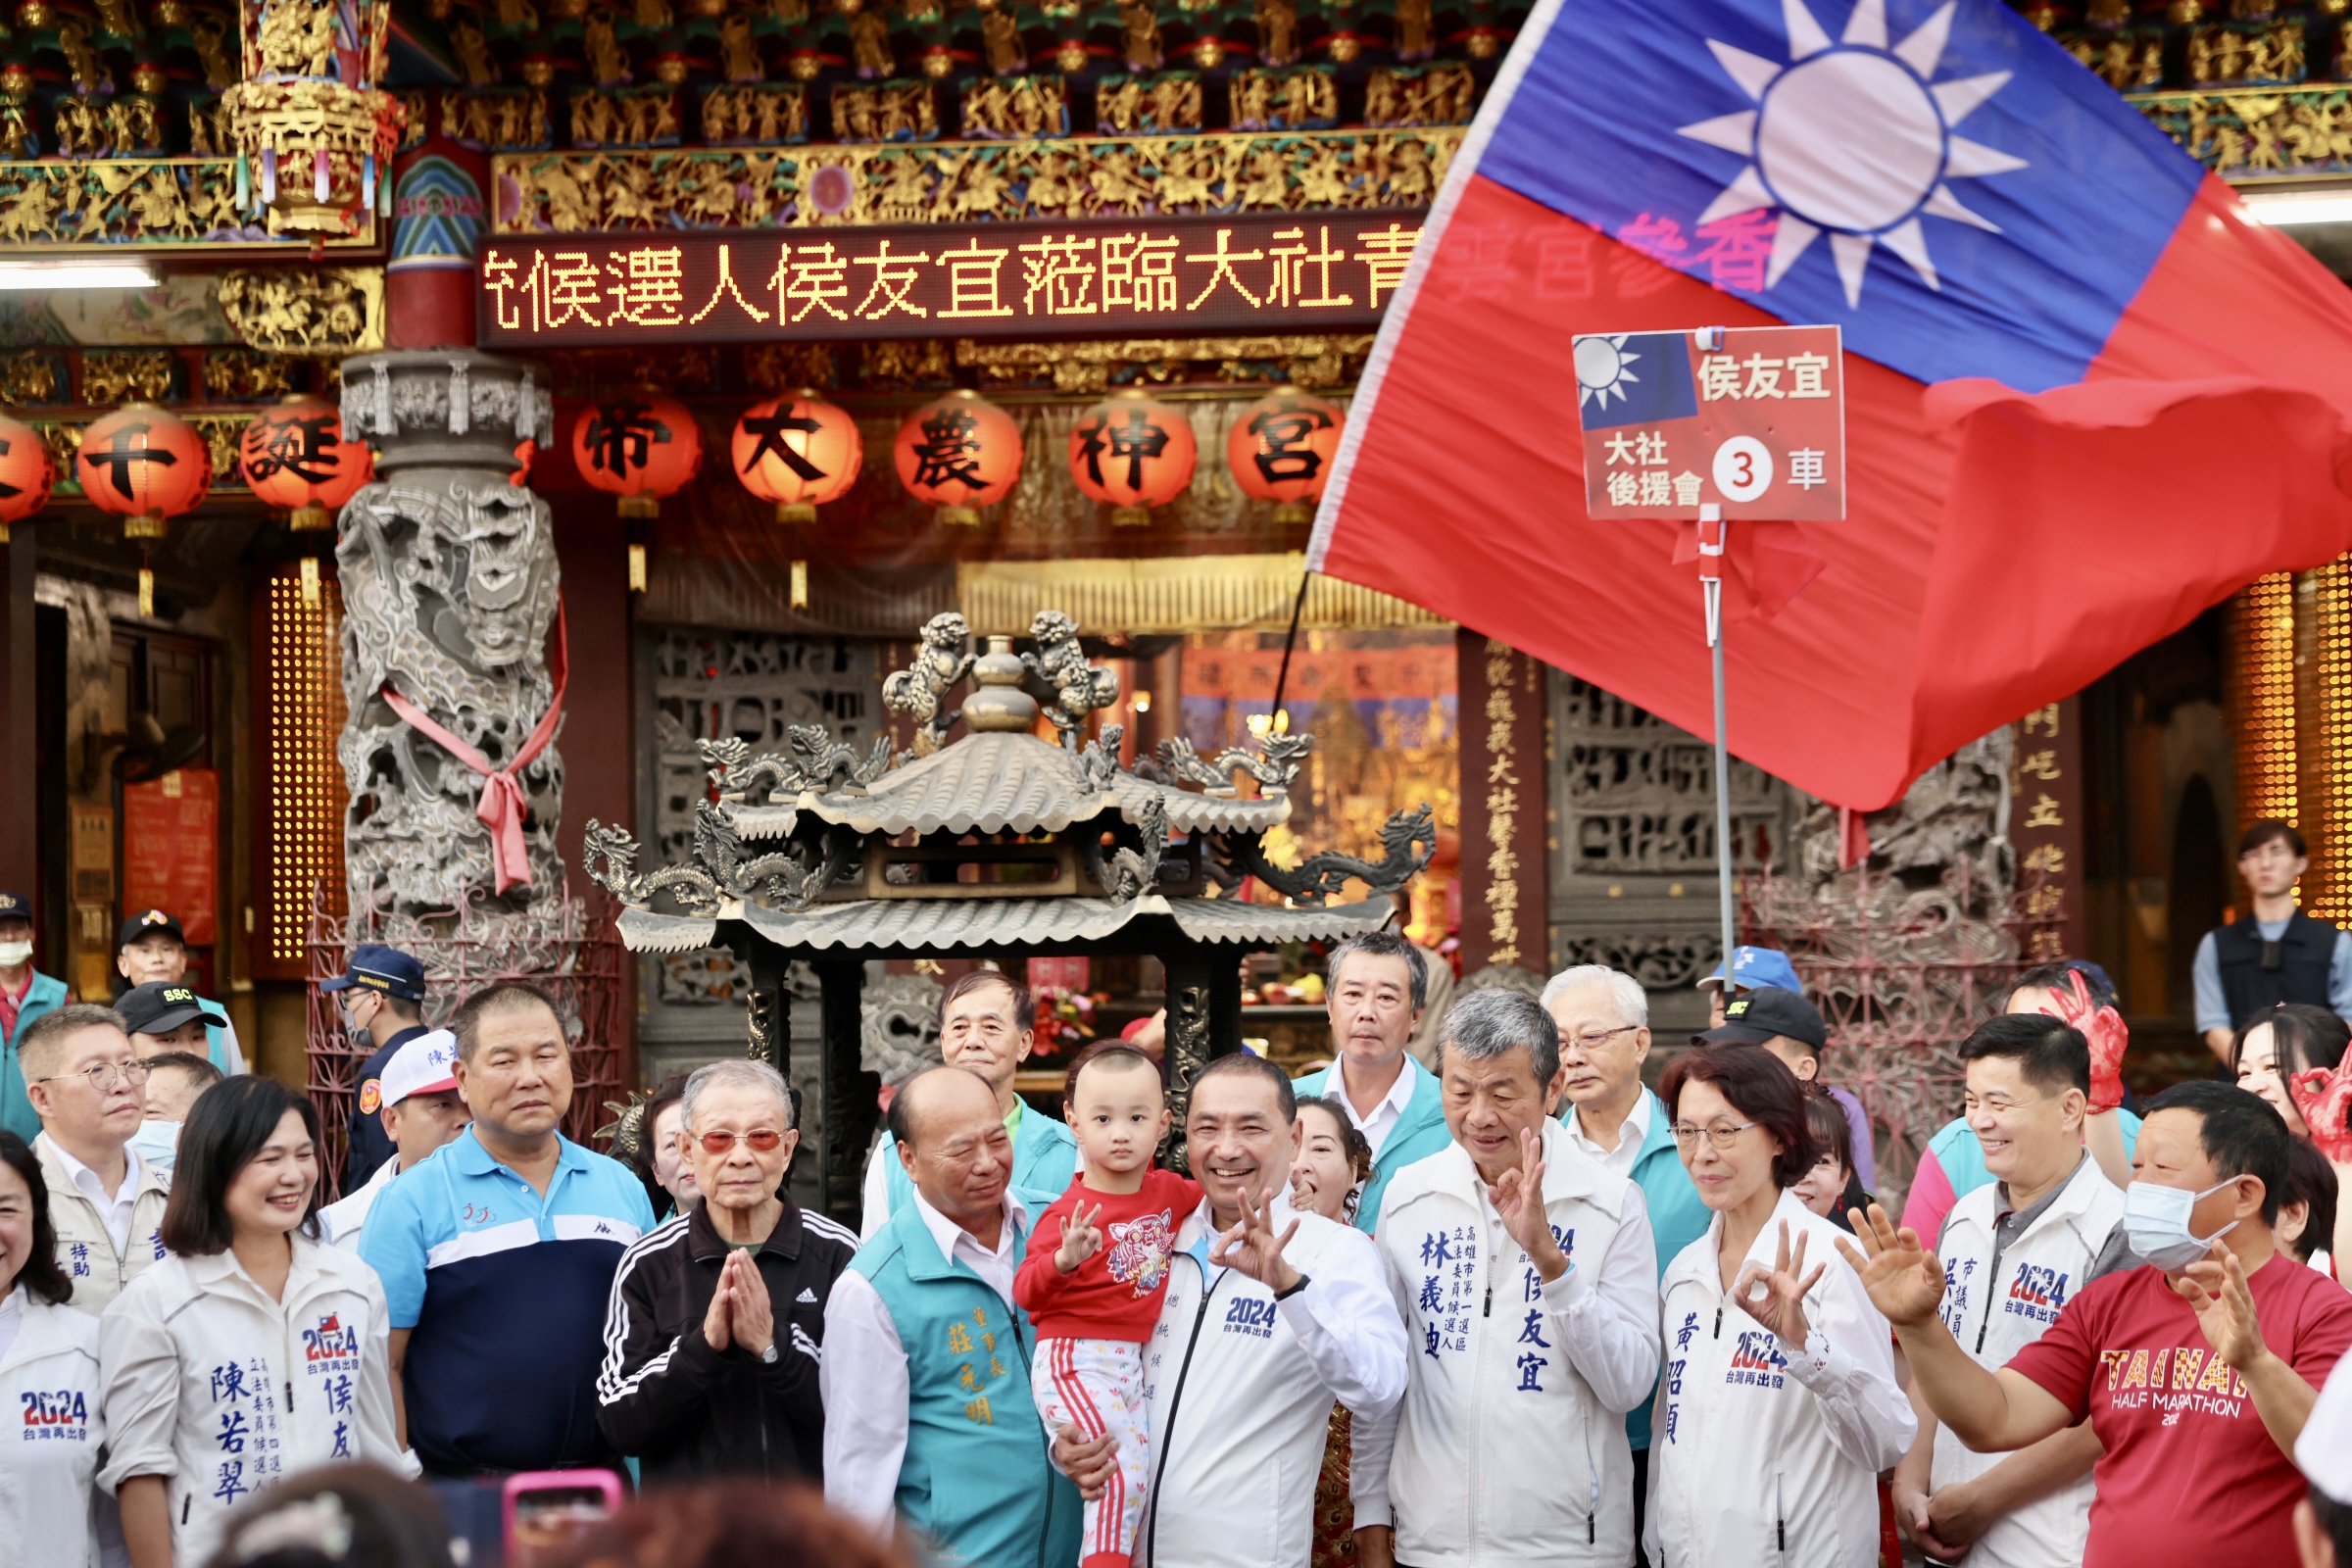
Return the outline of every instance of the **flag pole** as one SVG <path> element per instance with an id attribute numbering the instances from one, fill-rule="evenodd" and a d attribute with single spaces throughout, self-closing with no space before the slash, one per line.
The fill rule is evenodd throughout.
<path id="1" fill-rule="evenodd" d="M 1707 639 L 1711 657 L 1714 720 L 1714 773 L 1722 952 L 1727 999 L 1737 986 L 1732 977 L 1736 939 L 1734 894 L 1734 850 L 1729 794 L 1728 728 L 1722 605 L 1722 565 L 1728 540 L 1728 525 L 1717 503 L 1702 503 L 1698 524 L 1698 564 L 1703 596 Z"/>

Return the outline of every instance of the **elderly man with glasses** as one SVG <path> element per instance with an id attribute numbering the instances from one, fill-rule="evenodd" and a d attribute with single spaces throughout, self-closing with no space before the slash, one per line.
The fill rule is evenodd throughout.
<path id="1" fill-rule="evenodd" d="M 136 1058 L 123 1019 L 113 1008 L 75 1004 L 45 1014 L 26 1027 L 17 1045 L 30 1102 L 43 1127 L 34 1144 L 48 1188 L 59 1261 L 73 1285 L 72 1306 L 97 1316 L 139 1274 L 165 1254 L 158 1235 L 169 1194 L 168 1178 L 130 1148 L 143 1123 L 147 1065 Z"/>
<path id="2" fill-rule="evenodd" d="M 825 1304 L 859 1245 L 848 1227 L 798 1207 L 784 1186 L 800 1136 L 788 1088 L 774 1068 L 760 1061 L 727 1060 L 705 1066 L 689 1077 L 681 1101 L 680 1148 L 693 1169 L 700 1201 L 653 1230 L 623 1254 L 612 1294 L 598 1392 L 600 1427 L 616 1449 L 640 1459 L 647 1486 L 722 1475 L 822 1478 L 823 1411 L 818 1379 Z"/>
<path id="3" fill-rule="evenodd" d="M 1642 1080 L 1642 1066 L 1651 1047 L 1646 992 L 1634 977 L 1601 965 L 1583 965 L 1554 974 L 1542 993 L 1542 1006 L 1558 1027 L 1565 1101 L 1560 1117 L 1573 1144 L 1612 1173 L 1634 1181 L 1642 1191 L 1659 1272 L 1708 1229 L 1710 1218 L 1677 1151 L 1667 1110 Z M 1634 1464 L 1634 1514 L 1637 1537 L 1643 1523 L 1653 1400 L 1643 1399 L 1625 1419 Z"/>

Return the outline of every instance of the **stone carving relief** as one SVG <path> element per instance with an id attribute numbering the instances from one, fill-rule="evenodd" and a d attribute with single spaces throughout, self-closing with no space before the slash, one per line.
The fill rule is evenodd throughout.
<path id="1" fill-rule="evenodd" d="M 861 998 L 863 1019 L 860 1069 L 879 1075 L 885 1085 L 900 1085 L 923 1069 L 941 1063 L 938 1011 L 945 990 L 937 981 L 923 974 L 890 974 L 867 984 Z"/>
<path id="2" fill-rule="evenodd" d="M 530 369 L 472 354 L 388 354 L 345 363 L 344 425 L 378 446 L 377 479 L 344 508 L 336 552 L 345 604 L 343 664 L 349 718 L 339 749 L 351 795 L 345 836 L 352 906 L 420 913 L 445 909 L 495 883 L 490 832 L 476 814 L 484 775 L 394 710 L 387 687 L 498 770 L 512 767 L 554 701 L 556 682 L 546 653 L 559 609 L 560 579 L 548 505 L 511 478 L 517 432 L 547 436 L 548 407 Z M 564 883 L 555 844 L 564 767 L 552 739 L 515 775 L 527 809 L 521 825 L 530 878 L 503 896 L 504 911 L 524 920 L 560 902 Z"/>

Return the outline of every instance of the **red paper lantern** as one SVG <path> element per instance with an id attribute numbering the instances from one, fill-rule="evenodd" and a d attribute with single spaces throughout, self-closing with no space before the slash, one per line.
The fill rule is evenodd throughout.
<path id="1" fill-rule="evenodd" d="M 583 411 L 574 424 L 571 449 L 578 471 L 594 487 L 621 497 L 618 512 L 625 517 L 657 516 L 660 499 L 675 493 L 696 476 L 703 456 L 700 427 L 689 410 L 676 399 L 651 392 L 602 400 Z"/>
<path id="2" fill-rule="evenodd" d="M 1228 439 L 1228 464 L 1240 488 L 1250 498 L 1275 503 L 1274 520 L 1279 523 L 1310 522 L 1314 504 L 1321 497 L 1344 431 L 1346 414 L 1336 405 L 1293 387 L 1283 387 L 1244 409 L 1236 417 Z"/>
<path id="3" fill-rule="evenodd" d="M 213 476 L 212 457 L 204 440 L 188 423 L 167 410 L 148 404 L 130 404 L 94 421 L 85 431 L 75 461 L 75 473 L 86 498 L 101 510 L 124 517 L 124 538 L 164 538 L 169 518 L 191 512 L 207 497 Z"/>
<path id="4" fill-rule="evenodd" d="M 1002 500 L 1017 481 L 1024 454 L 1020 434 L 1010 416 L 971 391 L 959 389 L 912 411 L 899 429 L 895 444 L 896 468 L 904 486 L 916 500 L 938 508 L 941 523 L 978 525 L 978 509 Z"/>
<path id="5" fill-rule="evenodd" d="M 778 523 L 813 523 L 818 506 L 837 500 L 853 486 L 862 466 L 862 440 L 855 420 L 845 410 L 808 391 L 791 398 L 772 399 L 746 410 L 734 423 L 730 440 L 731 464 L 738 479 L 751 494 L 774 504 Z"/>
<path id="6" fill-rule="evenodd" d="M 1196 467 L 1197 444 L 1192 427 L 1182 412 L 1138 392 L 1108 398 L 1084 412 L 1072 428 L 1069 451 L 1070 470 L 1079 489 L 1091 499 L 1113 506 L 1113 525 L 1138 526 L 1149 523 L 1151 508 L 1172 500 L 1190 484 Z"/>
<path id="7" fill-rule="evenodd" d="M 239 465 L 255 497 L 291 514 L 290 527 L 298 531 L 332 528 L 332 515 L 372 478 L 372 453 L 364 442 L 344 439 L 337 410 L 321 400 L 303 394 L 290 394 L 278 405 L 256 416 L 243 432 L 239 446 Z"/>
<path id="8" fill-rule="evenodd" d="M 0 545 L 10 542 L 10 525 L 35 514 L 49 499 L 55 474 L 43 442 L 36 431 L 18 420 L 0 415 Z"/>

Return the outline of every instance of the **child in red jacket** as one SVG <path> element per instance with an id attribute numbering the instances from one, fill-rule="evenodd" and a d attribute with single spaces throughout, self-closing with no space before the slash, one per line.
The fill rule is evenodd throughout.
<path id="1" fill-rule="evenodd" d="M 1035 1224 L 1015 1284 L 1015 1300 L 1030 1315 L 1039 1344 L 1032 1365 L 1033 1396 L 1048 1433 L 1072 1424 L 1089 1439 L 1111 1433 L 1116 1439 L 1116 1468 L 1100 1498 L 1085 1504 L 1081 1568 L 1128 1568 L 1144 1509 L 1149 1461 L 1142 1348 L 1154 1330 L 1162 1301 L 1174 1233 L 1202 1198 L 1195 1182 L 1152 1166 L 1154 1152 L 1171 1125 L 1157 1065 L 1126 1046 L 1107 1046 L 1080 1062 L 1064 1109 L 1084 1156 L 1079 1175 Z"/>

